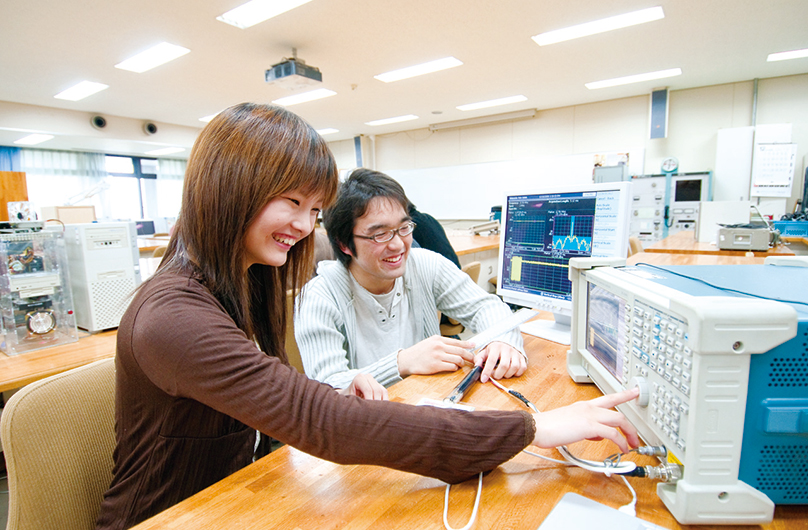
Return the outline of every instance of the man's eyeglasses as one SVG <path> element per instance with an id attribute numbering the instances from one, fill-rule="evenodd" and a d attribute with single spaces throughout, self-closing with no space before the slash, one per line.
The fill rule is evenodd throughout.
<path id="1" fill-rule="evenodd" d="M 385 243 L 391 241 L 397 233 L 402 238 L 411 234 L 414 230 L 417 224 L 413 222 L 409 222 L 396 229 L 393 229 L 377 233 L 371 236 L 367 236 L 355 234 L 353 235 L 356 237 L 373 241 L 377 243 Z"/>

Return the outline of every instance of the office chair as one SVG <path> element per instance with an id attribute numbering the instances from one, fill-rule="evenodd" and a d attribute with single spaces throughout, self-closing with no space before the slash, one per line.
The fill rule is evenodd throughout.
<path id="1" fill-rule="evenodd" d="M 633 255 L 644 251 L 642 244 L 638 237 L 634 236 L 629 236 L 629 242 L 628 257 L 631 257 Z"/>
<path id="2" fill-rule="evenodd" d="M 13 395 L 7 404 L 0 419 L 0 434 L 7 464 L 9 497 L 7 530 L 90 530 L 94 528 L 104 493 L 111 483 L 115 442 L 114 423 L 114 396 L 115 392 L 114 359 L 105 359 L 29 384 Z"/>
<path id="3" fill-rule="evenodd" d="M 449 324 L 442 323 L 440 326 L 441 335 L 450 337 L 458 335 L 464 331 L 464 326 L 458 321 L 452 318 L 448 318 Z M 475 261 L 467 264 L 462 267 L 461 270 L 470 276 L 473 282 L 477 284 L 481 270 L 481 262 Z"/>
<path id="4" fill-rule="evenodd" d="M 152 254 L 152 258 L 155 258 L 162 257 L 165 253 L 167 249 L 167 246 L 157 246 L 159 247 L 155 248 Z"/>

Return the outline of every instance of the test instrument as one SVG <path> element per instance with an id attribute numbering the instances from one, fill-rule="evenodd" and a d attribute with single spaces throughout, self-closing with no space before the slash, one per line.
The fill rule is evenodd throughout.
<path id="1" fill-rule="evenodd" d="M 623 266 L 625 260 L 586 258 L 569 260 L 573 293 L 572 342 L 567 361 L 568 374 L 577 382 L 594 382 L 605 394 L 639 386 L 639 398 L 619 407 L 648 445 L 667 448 L 666 481 L 657 485 L 657 494 L 680 524 L 758 524 L 772 521 L 775 504 L 808 504 L 808 396 L 808 304 L 808 260 L 799 257 L 767 259 L 764 265 L 749 265 L 656 267 L 651 265 Z"/>

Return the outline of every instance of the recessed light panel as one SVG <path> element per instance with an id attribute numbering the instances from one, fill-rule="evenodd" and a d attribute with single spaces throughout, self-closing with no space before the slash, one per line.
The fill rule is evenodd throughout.
<path id="1" fill-rule="evenodd" d="M 581 24 L 547 32 L 531 37 L 538 45 L 542 46 L 556 43 L 627 27 L 657 20 L 664 18 L 664 12 L 662 7 L 657 6 Z"/>
<path id="2" fill-rule="evenodd" d="M 786 60 L 802 58 L 808 57 L 808 49 L 801 49 L 792 51 L 773 53 L 767 56 L 767 62 L 772 62 Z"/>
<path id="3" fill-rule="evenodd" d="M 596 89 L 605 88 L 640 82 L 665 78 L 677 76 L 682 74 L 682 70 L 678 68 L 634 75 L 611 79 L 584 84 L 589 89 Z"/>
<path id="4" fill-rule="evenodd" d="M 223 14 L 216 19 L 242 29 L 245 29 L 309 2 L 310 0 L 252 0 Z"/>
<path id="5" fill-rule="evenodd" d="M 190 50 L 186 48 L 165 42 L 162 42 L 114 66 L 117 68 L 130 71 L 137 73 L 141 73 L 180 57 L 190 52 Z"/>
<path id="6" fill-rule="evenodd" d="M 289 106 L 297 104 L 316 100 L 336 95 L 336 92 L 322 88 L 286 97 L 271 101 L 275 104 L 285 106 Z"/>
<path id="7" fill-rule="evenodd" d="M 447 57 L 441 59 L 392 71 L 374 76 L 374 78 L 384 82 L 391 82 L 422 75 L 439 71 L 462 65 L 464 63 L 453 57 Z"/>
<path id="8" fill-rule="evenodd" d="M 108 85 L 87 81 L 83 81 L 65 90 L 54 96 L 54 98 L 72 101 L 77 101 L 87 97 L 105 89 L 108 88 Z"/>
<path id="9" fill-rule="evenodd" d="M 55 137 L 53 135 L 43 134 L 32 134 L 15 141 L 14 140 L 14 144 L 23 145 L 35 145 L 46 141 Z"/>
<path id="10" fill-rule="evenodd" d="M 315 131 L 322 136 L 328 135 L 329 134 L 333 134 L 339 132 L 339 130 L 334 128 L 326 128 L 322 129 L 319 129 Z"/>
<path id="11" fill-rule="evenodd" d="M 414 115 L 404 115 L 401 116 L 383 119 L 367 122 L 364 124 L 371 126 L 377 126 L 391 124 L 396 123 L 418 119 L 418 116 Z"/>
<path id="12" fill-rule="evenodd" d="M 465 111 L 481 109 L 525 101 L 528 99 L 522 95 L 516 95 L 518 96 L 513 96 L 480 102 L 471 104 L 462 105 L 456 107 L 458 110 Z"/>

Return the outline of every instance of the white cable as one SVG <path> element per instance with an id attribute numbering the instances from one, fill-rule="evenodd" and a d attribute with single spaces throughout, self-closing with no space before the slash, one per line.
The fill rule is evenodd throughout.
<path id="1" fill-rule="evenodd" d="M 523 448 L 523 452 L 529 455 L 546 460 L 552 462 L 556 463 L 561 464 L 566 467 L 571 467 L 574 465 L 566 461 L 556 459 L 534 452 Z"/>
<path id="2" fill-rule="evenodd" d="M 632 495 L 632 500 L 630 503 L 620 507 L 618 511 L 625 513 L 632 516 L 636 517 L 636 510 L 637 496 L 635 490 L 631 486 L 625 476 L 621 475 L 617 475 L 622 479 L 626 486 L 630 491 Z"/>
<path id="3" fill-rule="evenodd" d="M 556 448 L 569 463 L 587 470 L 594 472 L 602 473 L 606 475 L 626 473 L 632 471 L 636 468 L 636 464 L 630 461 L 615 463 L 599 462 L 581 459 L 571 454 L 566 446 L 563 445 Z M 533 403 L 528 400 L 521 395 L 509 389 L 494 379 L 489 379 L 496 387 L 520 400 L 536 413 L 540 413 Z M 523 450 L 534 456 L 559 463 L 561 462 L 541 455 Z"/>
<path id="4" fill-rule="evenodd" d="M 479 477 L 476 498 L 471 516 L 469 521 L 462 529 L 455 529 L 450 526 L 448 520 L 448 516 L 449 494 L 451 485 L 447 483 L 445 494 L 443 519 L 444 525 L 447 530 L 469 530 L 474 523 L 476 519 L 481 497 L 483 475 L 482 471 L 479 475 Z"/>

